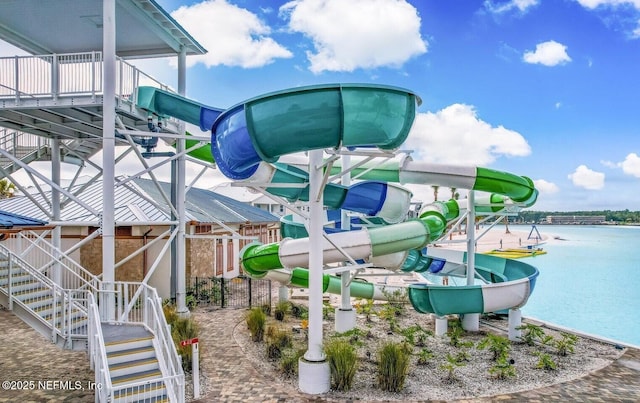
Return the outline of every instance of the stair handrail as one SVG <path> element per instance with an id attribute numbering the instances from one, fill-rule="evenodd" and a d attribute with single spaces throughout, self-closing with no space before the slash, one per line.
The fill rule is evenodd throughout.
<path id="1" fill-rule="evenodd" d="M 153 332 L 156 336 L 157 343 L 161 354 L 157 357 L 160 365 L 167 371 L 167 375 L 163 377 L 167 386 L 167 390 L 171 397 L 169 401 L 184 402 L 184 373 L 175 344 L 171 335 L 170 327 L 167 323 L 162 308 L 162 302 L 154 288 L 149 287 L 151 295 L 147 297 L 147 303 L 153 315 L 153 320 L 151 323 Z"/>
<path id="2" fill-rule="evenodd" d="M 48 242 L 43 241 L 50 250 L 48 250 L 32 239 L 21 231 L 16 235 L 30 243 L 30 246 L 20 253 L 21 254 L 30 250 L 36 248 L 48 258 L 47 263 L 36 269 L 41 273 L 58 263 L 67 275 L 67 280 L 76 279 L 78 284 L 73 284 L 73 286 L 65 286 L 65 288 L 80 290 L 90 290 L 95 292 L 103 289 L 101 279 L 84 268 L 63 251 Z M 12 239 L 16 234 L 11 234 Z M 37 239 L 42 240 L 39 236 Z"/>
<path id="3" fill-rule="evenodd" d="M 8 260 L 12 262 L 8 267 L 12 267 L 14 261 L 18 267 L 33 277 L 41 284 L 45 287 L 51 289 L 54 299 L 58 299 L 62 304 L 60 327 L 56 326 L 56 312 L 57 304 L 53 303 L 53 311 L 51 323 L 47 322 L 32 308 L 15 297 L 11 289 L 11 273 L 7 289 L 7 295 L 11 304 L 16 303 L 20 304 L 24 309 L 37 319 L 46 323 L 51 326 L 51 331 L 56 334 L 63 336 L 67 333 L 65 330 L 67 324 L 66 311 L 64 307 L 64 303 L 67 299 L 68 290 L 65 290 L 45 275 L 32 266 L 26 261 L 3 245 L 0 245 L 0 253 L 6 254 Z"/>
<path id="4" fill-rule="evenodd" d="M 89 299 L 89 309 L 88 344 L 90 367 L 94 372 L 96 389 L 95 387 L 96 401 L 102 402 L 113 401 L 113 387 L 109 370 L 108 362 L 104 338 L 102 331 L 100 313 L 95 298 L 92 293 L 88 293 Z"/>

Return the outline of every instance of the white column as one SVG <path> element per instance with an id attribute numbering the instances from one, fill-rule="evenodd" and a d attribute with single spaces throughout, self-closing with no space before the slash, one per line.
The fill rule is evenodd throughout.
<path id="1" fill-rule="evenodd" d="M 115 158 L 115 120 L 116 56 L 116 35 L 115 6 L 116 0 L 104 0 L 103 5 L 103 113 L 103 155 L 102 160 L 103 174 L 103 208 L 101 224 L 102 240 L 102 250 L 103 282 L 106 290 L 113 290 L 115 278 L 115 228 L 114 210 Z M 101 301 L 104 301 L 102 312 L 103 320 L 115 320 L 115 301 L 114 294 L 108 292 Z"/>
<path id="2" fill-rule="evenodd" d="M 314 150 L 309 152 L 309 206 L 310 210 L 309 237 L 310 250 L 309 255 L 309 328 L 308 349 L 304 355 L 299 361 L 299 387 L 302 392 L 312 394 L 320 394 L 328 392 L 330 388 L 330 369 L 322 348 L 323 339 L 322 314 L 323 303 L 322 299 L 323 287 L 322 281 L 323 273 L 323 257 L 322 252 L 323 234 L 323 199 L 321 191 L 323 174 L 321 165 L 323 150 Z"/>
<path id="3" fill-rule="evenodd" d="M 346 271 L 341 274 L 341 300 L 340 307 L 335 309 L 335 331 L 341 333 L 354 329 L 356 324 L 356 313 L 351 304 L 350 289 L 351 272 Z M 350 218 L 347 211 L 343 209 L 341 212 L 341 230 L 350 230 Z M 350 167 L 350 156 L 348 155 L 341 156 L 342 162 L 342 167 L 343 171 L 346 170 Z M 341 180 L 343 185 L 348 187 L 351 183 L 351 179 L 350 172 L 348 172 L 343 174 Z"/>
<path id="4" fill-rule="evenodd" d="M 435 321 L 435 335 L 438 336 L 443 336 L 447 333 L 448 329 L 448 321 L 446 317 L 436 316 Z"/>
<path id="5" fill-rule="evenodd" d="M 186 239 L 185 235 L 186 223 L 185 198 L 186 180 L 186 160 L 184 155 L 177 158 L 176 171 L 176 175 L 177 183 L 173 184 L 176 188 L 176 203 L 175 207 L 178 215 L 178 223 L 175 252 L 177 256 L 175 261 L 177 265 L 175 272 L 176 274 L 176 305 L 178 314 L 186 314 L 189 312 L 186 306 Z M 183 47 L 178 57 L 178 93 L 183 96 L 186 94 L 186 48 Z M 176 146 L 176 152 L 179 154 L 185 150 L 185 138 L 177 139 Z M 184 123 L 180 124 L 180 135 L 185 136 L 185 128 Z"/>
<path id="6" fill-rule="evenodd" d="M 51 178 L 53 183 L 59 186 L 61 181 L 61 167 L 60 142 L 58 138 L 53 138 L 51 141 L 51 154 L 52 165 Z M 60 193 L 56 187 L 52 187 L 51 192 L 52 220 L 56 222 L 60 221 L 61 214 Z M 54 253 L 56 258 L 59 257 L 57 250 L 61 250 L 61 227 L 56 225 L 52 232 L 52 244 L 55 250 Z M 54 265 L 53 276 L 52 280 L 58 285 L 69 288 L 62 284 L 62 269 L 59 262 L 55 262 Z"/>
<path id="7" fill-rule="evenodd" d="M 470 190 L 468 197 L 467 222 L 467 285 L 473 285 L 475 280 L 475 217 L 475 194 L 473 190 Z M 479 331 L 479 314 L 464 314 L 462 321 L 462 325 L 465 330 L 470 331 Z"/>
<path id="8" fill-rule="evenodd" d="M 508 336 L 509 340 L 514 341 L 521 341 L 521 330 L 517 329 L 522 325 L 522 313 L 520 309 L 516 308 L 512 309 L 509 309 L 508 314 Z"/>

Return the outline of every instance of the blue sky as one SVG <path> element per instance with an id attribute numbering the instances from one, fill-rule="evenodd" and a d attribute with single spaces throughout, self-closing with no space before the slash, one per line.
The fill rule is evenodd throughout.
<path id="1" fill-rule="evenodd" d="M 414 149 L 413 159 L 450 164 L 478 165 L 532 177 L 541 193 L 534 210 L 558 210 L 640 209 L 637 193 L 640 188 L 640 74 L 640 0 L 511 0 L 507 1 L 431 0 L 304 0 L 282 1 L 235 0 L 156 0 L 208 50 L 208 55 L 188 58 L 187 95 L 205 104 L 225 108 L 251 97 L 275 90 L 318 83 L 357 82 L 397 85 L 415 91 L 423 101 L 409 139 L 402 148 Z M 177 86 L 176 59 L 136 61 L 141 68 L 162 81 Z M 412 186 L 416 198 L 431 201 L 433 191 L 428 186 Z M 225 179 L 213 176 L 207 179 L 207 187 Z"/>

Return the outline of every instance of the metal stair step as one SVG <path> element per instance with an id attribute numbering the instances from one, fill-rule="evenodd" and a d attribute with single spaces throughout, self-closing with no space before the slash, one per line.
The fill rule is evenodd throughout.
<path id="1" fill-rule="evenodd" d="M 153 336 L 146 336 L 144 337 L 127 339 L 121 340 L 109 341 L 105 342 L 105 347 L 107 354 L 113 352 L 136 348 L 140 347 L 144 347 L 153 346 Z"/>
<path id="2" fill-rule="evenodd" d="M 135 360 L 144 359 L 148 358 L 155 357 L 155 349 L 151 346 L 147 346 L 143 347 L 139 347 L 107 353 L 107 359 L 109 364 L 117 364 L 131 360 Z"/>
<path id="3" fill-rule="evenodd" d="M 158 360 L 154 357 L 136 360 L 131 360 L 115 364 L 109 364 L 109 372 L 112 378 L 116 378 L 121 376 L 132 375 L 158 369 L 159 371 L 159 364 Z"/>
<path id="4" fill-rule="evenodd" d="M 158 379 L 162 378 L 162 373 L 159 369 L 149 370 L 132 374 L 113 377 L 111 379 L 113 385 L 141 382 L 145 380 L 151 380 Z"/>

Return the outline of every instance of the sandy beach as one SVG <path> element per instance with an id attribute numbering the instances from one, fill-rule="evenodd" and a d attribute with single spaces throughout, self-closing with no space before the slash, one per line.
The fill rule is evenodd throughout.
<path id="1" fill-rule="evenodd" d="M 477 253 L 483 253 L 498 249 L 505 249 L 525 247 L 541 245 L 553 239 L 539 229 L 537 233 L 534 229 L 530 235 L 530 231 L 514 230 L 510 228 L 507 233 L 507 228 L 503 225 L 497 225 L 489 229 L 487 225 L 476 228 L 476 249 Z M 435 244 L 439 246 L 459 250 L 466 250 L 466 234 L 457 232 L 449 238 L 442 239 Z"/>

